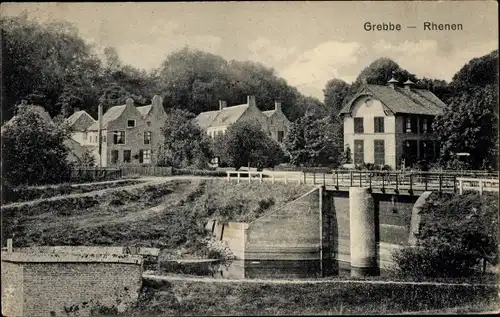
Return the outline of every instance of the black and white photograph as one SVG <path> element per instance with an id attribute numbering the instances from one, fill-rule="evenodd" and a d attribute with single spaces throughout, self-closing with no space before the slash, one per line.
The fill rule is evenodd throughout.
<path id="1" fill-rule="evenodd" d="M 150 316 L 429 315 L 500 314 L 499 111 L 498 1 L 449 1 L 234 1 L 144 2 L 6 2 L 0 3 L 1 130 L 1 314 L 7 317 Z"/>

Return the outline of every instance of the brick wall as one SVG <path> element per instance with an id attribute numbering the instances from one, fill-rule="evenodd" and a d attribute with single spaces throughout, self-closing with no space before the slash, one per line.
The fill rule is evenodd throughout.
<path id="1" fill-rule="evenodd" d="M 2 314 L 9 316 L 21 314 L 25 316 L 89 316 L 92 310 L 99 314 L 99 307 L 105 307 L 114 311 L 122 312 L 135 303 L 138 297 L 142 282 L 142 257 L 129 255 L 97 254 L 27 253 L 14 252 L 10 253 L 2 252 Z M 4 268 L 8 273 L 4 274 Z"/>

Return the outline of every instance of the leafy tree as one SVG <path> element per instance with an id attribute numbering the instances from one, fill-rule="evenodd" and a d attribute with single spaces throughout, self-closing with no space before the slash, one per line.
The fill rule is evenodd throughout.
<path id="1" fill-rule="evenodd" d="M 412 248 L 396 254 L 395 260 L 402 274 L 418 276 L 467 276 L 478 272 L 478 266 L 483 261 L 496 265 L 498 261 L 498 198 L 493 195 L 486 195 L 480 196 L 476 193 L 461 195 L 446 195 L 441 197 L 431 196 L 422 208 L 422 222 L 417 236 L 419 245 L 424 248 L 417 249 Z"/>
<path id="2" fill-rule="evenodd" d="M 334 78 L 328 81 L 323 91 L 324 95 L 324 103 L 326 107 L 329 111 L 331 115 L 338 115 L 340 112 L 344 104 L 344 100 L 348 93 L 350 85 L 342 80 Z"/>
<path id="3" fill-rule="evenodd" d="M 43 117 L 32 106 L 24 105 L 18 106 L 18 111 L 12 122 L 5 126 L 2 132 L 2 164 L 4 179 L 7 184 L 12 185 L 29 185 L 49 183 L 56 183 L 68 180 L 71 172 L 71 167 L 67 160 L 69 149 L 64 145 L 64 141 L 70 137 L 70 130 L 63 125 L 57 125 Z"/>
<path id="4" fill-rule="evenodd" d="M 297 166 L 330 166 L 334 167 L 339 165 L 341 156 L 343 137 L 341 132 L 342 126 L 339 118 L 335 116 L 330 116 L 323 118 L 318 118 L 314 113 L 308 112 L 305 116 L 294 122 L 286 139 L 284 144 L 286 153 L 289 157 L 291 163 Z"/>
<path id="5" fill-rule="evenodd" d="M 434 127 L 441 139 L 441 164 L 450 168 L 454 167 L 459 163 L 463 166 L 463 162 L 458 162 L 453 153 L 466 152 L 471 154 L 465 167 L 476 169 L 485 168 L 498 169 L 498 49 L 482 57 L 473 59 L 465 65 L 455 75 L 450 85 L 453 95 L 449 100 L 449 104 L 442 116 L 437 117 L 434 123 Z"/>
<path id="6" fill-rule="evenodd" d="M 201 168 L 206 167 L 210 154 L 210 149 L 206 134 L 199 128 L 197 124 L 193 121 L 194 115 L 186 110 L 174 109 L 170 109 L 162 131 L 164 137 L 164 141 L 157 152 L 159 165 L 170 166 L 177 168 L 188 168 L 192 167 Z"/>
<path id="7" fill-rule="evenodd" d="M 474 87 L 464 91 L 452 98 L 450 104 L 445 110 L 443 115 L 437 117 L 433 124 L 434 129 L 441 139 L 441 153 L 440 160 L 443 165 L 452 168 L 456 159 L 453 153 L 465 152 L 470 154 L 468 161 L 468 166 L 463 166 L 473 169 L 478 169 L 492 167 L 496 167 L 496 143 L 498 130 L 497 127 L 498 118 L 497 87 L 491 86 L 485 87 Z"/>
<path id="8" fill-rule="evenodd" d="M 216 137 L 214 144 L 214 154 L 222 160 L 226 164 L 234 167 L 238 170 L 240 167 L 250 165 L 258 168 L 273 167 L 281 162 L 283 157 L 283 152 L 280 146 L 277 142 L 270 138 L 258 123 L 247 121 L 237 122 L 229 126 L 225 134 Z"/>

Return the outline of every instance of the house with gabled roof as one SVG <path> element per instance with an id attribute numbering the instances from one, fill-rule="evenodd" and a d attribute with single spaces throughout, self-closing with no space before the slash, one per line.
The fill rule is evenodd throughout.
<path id="1" fill-rule="evenodd" d="M 167 116 L 163 106 L 163 102 L 160 96 L 155 95 L 150 105 L 135 107 L 133 99 L 128 98 L 125 105 L 112 106 L 103 114 L 102 105 L 99 105 L 99 116 L 97 120 L 81 113 L 70 117 L 65 120 L 74 127 L 73 139 L 83 145 L 92 147 L 97 161 L 104 167 L 110 166 L 133 165 L 143 164 L 147 165 L 154 164 L 153 153 L 156 149 L 158 142 L 162 142 L 163 138 L 161 130 Z M 99 142 L 99 128 L 101 132 L 101 138 Z M 101 148 L 101 155 L 99 155 L 99 144 Z M 77 133 L 83 133 L 82 137 Z M 86 117 L 90 117 L 93 121 Z"/>
<path id="2" fill-rule="evenodd" d="M 64 121 L 71 127 L 73 131 L 72 135 L 72 139 L 82 145 L 86 145 L 87 141 L 87 131 L 90 126 L 97 122 L 97 121 L 84 110 L 76 110 L 72 115 Z"/>
<path id="3" fill-rule="evenodd" d="M 276 102 L 274 110 L 262 111 L 256 106 L 255 96 L 247 96 L 247 103 L 228 107 L 226 101 L 219 101 L 219 110 L 203 112 L 198 115 L 195 119 L 197 123 L 210 137 L 215 138 L 215 135 L 224 134 L 229 126 L 237 122 L 249 121 L 258 122 L 262 127 L 262 129 L 278 142 L 282 142 L 289 130 L 290 122 L 286 117 L 281 110 L 281 104 Z"/>
<path id="4" fill-rule="evenodd" d="M 343 117 L 344 133 L 344 144 L 351 149 L 353 164 L 372 163 L 378 165 L 388 165 L 394 169 L 404 166 L 411 166 L 421 159 L 430 162 L 437 160 L 439 153 L 439 140 L 432 128 L 432 122 L 436 116 L 442 114 L 446 105 L 436 96 L 431 92 L 425 89 L 414 88 L 414 83 L 408 80 L 400 88 L 396 79 L 391 78 L 386 86 L 369 84 L 364 84 L 350 101 L 344 106 L 339 115 Z"/>

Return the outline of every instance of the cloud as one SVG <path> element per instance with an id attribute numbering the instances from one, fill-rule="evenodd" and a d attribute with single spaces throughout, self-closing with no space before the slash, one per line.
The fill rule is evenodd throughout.
<path id="1" fill-rule="evenodd" d="M 482 56 L 489 53 L 498 47 L 497 41 L 492 41 L 480 43 L 469 43 L 465 48 L 453 47 L 446 47 L 445 53 L 436 40 L 422 40 L 413 42 L 407 41 L 397 44 L 389 43 L 383 39 L 373 44 L 373 51 L 380 57 L 385 56 L 390 58 L 397 62 L 401 67 L 415 74 L 419 77 L 426 77 L 450 81 L 454 74 L 465 64 L 473 58 Z"/>
<path id="2" fill-rule="evenodd" d="M 320 44 L 310 50 L 306 51 L 302 54 L 291 64 L 284 69 L 280 75 L 284 77 L 290 84 L 296 86 L 301 91 L 306 94 L 311 94 L 314 96 L 322 99 L 322 89 L 327 81 L 335 77 L 350 82 L 354 80 L 357 74 L 352 74 L 341 71 L 342 69 L 358 63 L 358 56 L 362 53 L 363 49 L 361 43 L 353 42 L 328 41 Z"/>
<path id="3" fill-rule="evenodd" d="M 284 60 L 294 53 L 295 53 L 297 48 L 294 46 L 290 48 L 274 45 L 272 41 L 267 38 L 263 37 L 259 37 L 252 42 L 247 45 L 251 53 L 250 59 L 262 62 L 268 63 L 279 62 Z"/>

